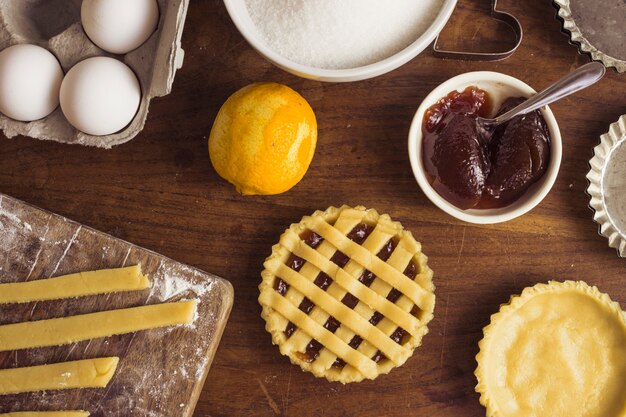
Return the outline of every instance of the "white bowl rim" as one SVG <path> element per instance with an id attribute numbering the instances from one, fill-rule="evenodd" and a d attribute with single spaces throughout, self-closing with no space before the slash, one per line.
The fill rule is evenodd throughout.
<path id="1" fill-rule="evenodd" d="M 429 46 L 443 29 L 451 16 L 458 0 L 445 0 L 437 16 L 425 32 L 417 39 L 404 49 L 389 57 L 375 63 L 359 67 L 347 69 L 325 69 L 299 64 L 284 57 L 267 46 L 253 30 L 248 30 L 248 26 L 241 19 L 236 9 L 235 3 L 243 0 L 223 0 L 228 12 L 236 27 L 249 44 L 263 56 L 283 70 L 302 77 L 319 81 L 334 82 L 347 82 L 358 81 L 373 78 L 395 70 L 413 59 Z"/>
<path id="2" fill-rule="evenodd" d="M 534 89 L 519 79 L 502 73 L 487 71 L 478 71 L 460 74 L 441 84 L 426 96 L 416 112 L 411 125 L 408 139 L 409 157 L 413 173 L 420 187 L 429 200 L 442 210 L 455 218 L 474 224 L 493 224 L 508 221 L 527 213 L 539 204 L 551 190 L 557 178 L 562 158 L 562 140 L 558 124 L 551 109 L 547 106 L 541 109 L 551 135 L 551 153 L 549 166 L 542 179 L 531 187 L 524 195 L 530 197 L 522 203 L 515 202 L 508 206 L 497 209 L 480 209 L 462 210 L 453 205 L 446 200 L 433 189 L 425 174 L 422 162 L 422 123 L 424 113 L 430 106 L 453 90 L 460 91 L 467 87 L 482 82 L 491 82 L 508 86 L 520 91 L 522 95 L 530 96 L 537 93 Z"/>

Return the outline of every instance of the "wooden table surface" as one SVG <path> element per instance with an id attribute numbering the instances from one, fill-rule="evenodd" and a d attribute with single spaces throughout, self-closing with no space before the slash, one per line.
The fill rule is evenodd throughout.
<path id="1" fill-rule="evenodd" d="M 592 150 L 608 127 L 626 112 L 625 78 L 611 69 L 602 83 L 552 106 L 563 135 L 564 155 L 559 177 L 551 193 L 535 210 L 514 221 L 490 226 L 471 225 L 456 220 L 434 207 L 418 188 L 411 171 L 406 148 L 408 129 L 416 108 L 429 91 L 452 76 L 472 70 L 490 70 L 508 73 L 539 89 L 587 61 L 562 33 L 549 0 L 501 0 L 500 7 L 520 17 L 526 33 L 523 45 L 511 59 L 496 63 L 446 61 L 435 58 L 428 51 L 395 72 L 367 81 L 345 84 L 327 84 L 300 79 L 277 69 L 254 52 L 232 25 L 221 0 L 192 0 L 182 42 L 186 53 L 184 66 L 177 74 L 172 94 L 153 101 L 145 130 L 131 142 L 108 151 L 21 138 L 0 140 L 0 191 L 231 280 L 236 291 L 235 305 L 195 414 L 199 416 L 485 416 L 474 389 L 477 345 L 491 314 L 512 295 L 531 285 L 551 279 L 582 279 L 597 286 L 626 307 L 626 285 L 623 281 L 624 262 L 598 233 L 588 203 L 586 174 Z M 422 346 L 405 365 L 376 380 L 343 386 L 312 377 L 281 356 L 265 331 L 257 300 L 262 262 L 287 225 L 314 211 L 343 203 L 377 208 L 402 222 L 421 241 L 435 275 L 437 302 L 435 317 Z M 228 96 L 241 87 L 255 81 L 274 81 L 288 84 L 307 98 L 316 112 L 319 124 L 318 148 L 310 170 L 300 184 L 282 196 L 242 197 L 215 173 L 207 155 L 207 137 L 218 109 Z M 489 0 L 461 0 L 443 37 L 446 46 L 461 45 L 473 49 L 506 48 L 513 35 L 487 17 Z"/>

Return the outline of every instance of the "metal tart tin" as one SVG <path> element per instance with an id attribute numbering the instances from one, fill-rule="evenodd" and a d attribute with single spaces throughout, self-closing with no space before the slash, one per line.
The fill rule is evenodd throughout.
<path id="1" fill-rule="evenodd" d="M 559 8 L 558 15 L 563 23 L 563 30 L 570 34 L 571 43 L 578 45 L 580 51 L 591 55 L 594 60 L 602 62 L 606 67 L 614 67 L 618 72 L 622 73 L 626 71 L 626 33 L 623 28 L 626 23 L 626 5 L 623 0 L 554 0 L 553 3 Z"/>
<path id="2" fill-rule="evenodd" d="M 610 126 L 609 132 L 601 136 L 601 142 L 594 150 L 594 156 L 590 161 L 591 168 L 587 176 L 590 183 L 587 192 L 591 197 L 590 206 L 595 212 L 594 219 L 599 225 L 599 233 L 608 239 L 610 247 L 617 249 L 619 257 L 626 257 L 626 115 L 622 115 L 618 121 Z"/>

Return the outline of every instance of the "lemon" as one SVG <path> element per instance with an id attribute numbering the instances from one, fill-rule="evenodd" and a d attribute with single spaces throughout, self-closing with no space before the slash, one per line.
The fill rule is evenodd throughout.
<path id="1" fill-rule="evenodd" d="M 245 195 L 269 195 L 283 193 L 295 186 L 304 176 L 313 158 L 317 141 L 317 124 L 314 112 L 306 100 L 296 92 L 287 86 L 275 83 L 255 83 L 241 89 L 228 98 L 218 113 L 209 137 L 209 152 L 211 161 L 215 169 L 220 176 L 234 185 L 239 192 Z"/>

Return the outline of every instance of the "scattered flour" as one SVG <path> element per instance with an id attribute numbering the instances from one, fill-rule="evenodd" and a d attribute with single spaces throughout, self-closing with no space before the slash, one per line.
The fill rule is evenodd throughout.
<path id="1" fill-rule="evenodd" d="M 337 69 L 354 68 L 374 63 L 391 56 L 405 48 L 415 41 L 430 27 L 443 5 L 443 0 L 251 0 L 246 0 L 246 5 L 250 16 L 268 47 L 294 62 L 318 68 Z"/>
<path id="2" fill-rule="evenodd" d="M 196 332 L 195 325 L 205 327 L 206 322 L 216 320 L 209 303 L 200 303 L 198 307 L 194 324 L 189 326 L 165 328 L 143 333 L 143 337 L 152 339 L 151 343 L 157 346 L 169 332 L 176 331 L 188 332 L 195 336 L 184 342 L 190 344 L 182 346 L 180 338 L 173 342 L 176 347 L 169 355 L 178 356 L 175 361 L 168 362 L 168 368 L 158 362 L 152 367 L 141 369 L 123 359 L 117 371 L 115 388 L 88 398 L 98 401 L 92 407 L 95 414 L 104 409 L 113 410 L 122 406 L 133 410 L 132 416 L 153 417 L 171 417 L 168 407 L 180 405 L 181 416 L 189 406 L 183 398 L 173 398 L 167 395 L 182 384 L 186 386 L 201 380 L 209 362 L 207 351 L 214 335 L 210 332 Z M 147 304 L 188 299 L 204 299 L 214 290 L 213 281 L 197 270 L 168 260 L 162 262 L 154 273 L 150 274 L 153 281 L 151 292 Z M 8 207 L 2 208 L 3 197 L 0 193 L 0 248 L 5 248 L 5 254 L 26 252 L 26 247 L 33 242 L 31 225 L 20 220 L 29 216 L 27 211 L 14 214 Z M 72 238 L 62 239 L 46 238 L 49 225 L 45 225 L 44 235 L 35 242 L 44 242 L 33 258 L 19 257 L 18 261 L 26 267 L 36 264 L 41 251 L 47 251 L 56 245 L 64 245 L 65 249 L 58 260 L 47 259 L 55 271 L 71 247 L 78 242 L 78 235 L 82 227 L 75 230 Z M 60 404 L 63 400 L 62 394 L 41 392 L 16 401 L 15 407 L 26 408 L 29 401 L 51 404 Z M 48 361 L 47 351 L 29 352 L 30 361 L 42 363 Z M 5 270 L 14 263 L 0 253 L 0 271 Z M 113 246 L 106 245 L 96 246 L 102 249 L 103 253 L 112 253 Z M 144 401 L 144 397 L 136 397 L 135 392 L 147 393 L 151 401 Z M 124 354 L 126 357 L 137 353 L 136 346 Z M 50 230 L 57 231 L 59 226 L 53 222 Z M 33 222 L 37 231 L 42 228 L 39 223 Z M 130 247 L 124 259 L 125 264 L 131 252 Z M 103 346 L 110 345 L 109 340 L 102 340 Z M 17 353 L 14 364 L 18 364 Z M 159 401 L 152 400 L 159 397 Z"/>
<path id="3" fill-rule="evenodd" d="M 151 290 L 150 299 L 155 297 L 162 301 L 167 301 L 173 298 L 183 296 L 189 298 L 200 297 L 210 291 L 212 286 L 212 281 L 202 281 L 195 283 L 189 281 L 189 276 L 182 276 L 183 273 L 195 275 L 195 271 L 185 266 L 178 265 L 174 267 L 162 265 L 152 279 L 154 280 Z"/>
<path id="4" fill-rule="evenodd" d="M 16 215 L 5 210 L 0 207 L 0 216 L 5 218 L 20 225 L 21 227 L 30 232 L 32 231 L 32 226 L 28 223 L 23 221 L 17 216 Z M 2 230 L 3 230 L 5 226 L 4 225 L 1 218 L 0 219 L 0 225 Z"/>

